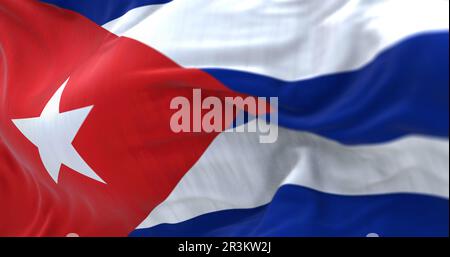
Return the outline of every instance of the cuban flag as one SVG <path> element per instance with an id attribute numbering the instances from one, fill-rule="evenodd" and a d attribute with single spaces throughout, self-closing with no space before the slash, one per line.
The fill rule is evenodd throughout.
<path id="1" fill-rule="evenodd" d="M 336 0 L 330 1 L 298 0 L 0 0 L 0 236 L 7 236 L 285 236 L 449 236 L 449 2 L 442 0 Z M 215 97 L 226 106 L 225 97 L 277 97 L 277 122 L 271 122 L 262 115 L 242 109 L 247 118 L 241 123 L 234 122 L 237 116 L 232 116 L 221 131 L 175 133 L 170 126 L 172 100 L 179 96 L 194 102 L 193 90 L 201 90 L 201 99 Z M 226 132 L 256 122 L 264 123 L 279 134 L 274 142 L 264 144 L 259 141 L 262 132 Z"/>

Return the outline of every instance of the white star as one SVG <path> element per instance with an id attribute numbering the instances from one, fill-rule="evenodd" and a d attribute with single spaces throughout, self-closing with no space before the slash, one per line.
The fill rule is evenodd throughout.
<path id="1" fill-rule="evenodd" d="M 81 157 L 73 146 L 72 142 L 86 118 L 90 112 L 93 106 L 86 107 L 62 113 L 59 112 L 60 100 L 65 87 L 69 79 L 69 77 L 61 86 L 52 97 L 43 110 L 40 117 L 21 119 L 16 119 L 12 120 L 16 127 L 21 131 L 23 135 L 37 147 L 43 164 L 46 169 L 55 182 L 58 183 L 58 178 L 60 170 L 62 164 L 81 174 L 100 182 L 105 183 L 89 166 Z"/>

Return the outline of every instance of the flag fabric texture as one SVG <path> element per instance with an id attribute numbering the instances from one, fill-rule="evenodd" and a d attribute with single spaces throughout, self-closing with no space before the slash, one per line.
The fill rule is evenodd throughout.
<path id="1" fill-rule="evenodd" d="M 326 1 L 304 0 L 90 0 L 0 0 L 0 236 L 288 236 L 449 236 L 449 2 L 442 0 L 342 0 Z M 257 132 L 174 133 L 169 126 L 173 111 L 169 108 L 172 98 L 183 96 L 192 100 L 192 89 L 202 89 L 202 97 L 250 96 L 278 98 L 278 124 L 266 124 L 278 128 L 278 139 L 272 144 L 260 144 Z M 247 123 L 268 122 L 254 116 Z"/>

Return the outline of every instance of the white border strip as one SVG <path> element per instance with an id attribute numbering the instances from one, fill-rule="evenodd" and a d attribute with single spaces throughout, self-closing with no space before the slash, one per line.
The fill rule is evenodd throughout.
<path id="1" fill-rule="evenodd" d="M 154 209 L 138 228 L 147 228 L 163 223 L 178 223 L 211 212 L 229 209 L 253 208 L 269 203 L 280 186 L 288 184 L 300 185 L 324 192 L 343 195 L 365 195 L 395 193 L 417 193 L 449 198 L 449 145 L 448 140 L 412 136 L 388 143 L 365 146 L 345 146 L 309 133 L 298 132 L 280 127 L 278 141 L 273 144 L 259 144 L 259 133 L 222 133 L 212 143 L 200 159 L 182 179 L 166 200 Z"/>
<path id="2" fill-rule="evenodd" d="M 353 70 L 361 67 L 373 60 L 380 52 L 406 38 L 419 33 L 444 30 L 448 32 L 449 22 L 449 2 L 441 0 L 381 0 L 377 1 L 357 0 L 339 0 L 327 1 L 305 0 L 196 0 L 182 1 L 177 0 L 163 5 L 142 7 L 131 10 L 125 15 L 104 25 L 104 27 L 117 34 L 138 40 L 158 50 L 182 66 L 201 68 L 222 68 L 240 70 L 262 74 L 285 80 L 299 80 L 337 72 Z"/>

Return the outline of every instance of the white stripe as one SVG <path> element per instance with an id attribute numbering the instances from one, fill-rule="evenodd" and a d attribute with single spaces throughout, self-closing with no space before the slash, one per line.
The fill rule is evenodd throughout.
<path id="1" fill-rule="evenodd" d="M 103 25 L 102 27 L 116 34 L 120 35 L 125 33 L 126 31 L 135 26 L 148 17 L 154 14 L 154 12 L 161 8 L 165 4 L 156 4 L 154 5 L 150 5 L 137 8 L 133 9 L 122 16 Z"/>
<path id="2" fill-rule="evenodd" d="M 260 144 L 258 133 L 222 133 L 213 142 L 200 159 L 182 179 L 166 200 L 154 209 L 138 228 L 147 228 L 163 223 L 178 223 L 206 213 L 222 210 L 240 208 L 252 208 L 269 203 L 280 185 L 291 184 L 300 185 L 324 192 L 345 195 L 363 195 L 408 192 L 425 194 L 448 198 L 449 194 L 449 140 L 412 136 L 388 143 L 368 146 L 345 146 L 313 134 L 294 131 L 279 127 L 279 139 L 273 144 Z"/>
<path id="3" fill-rule="evenodd" d="M 328 1 L 306 0 L 193 0 L 186 1 L 177 0 L 158 7 L 148 6 L 137 8 L 104 26 L 114 32 L 140 41 L 158 50 L 184 67 L 211 68 L 226 68 L 253 72 L 287 80 L 298 80 L 343 71 L 356 69 L 370 62 L 377 54 L 401 40 L 414 34 L 430 31 L 444 30 L 448 32 L 449 20 L 449 2 L 440 0 L 387 0 L 383 1 L 351 0 L 338 0 Z"/>

